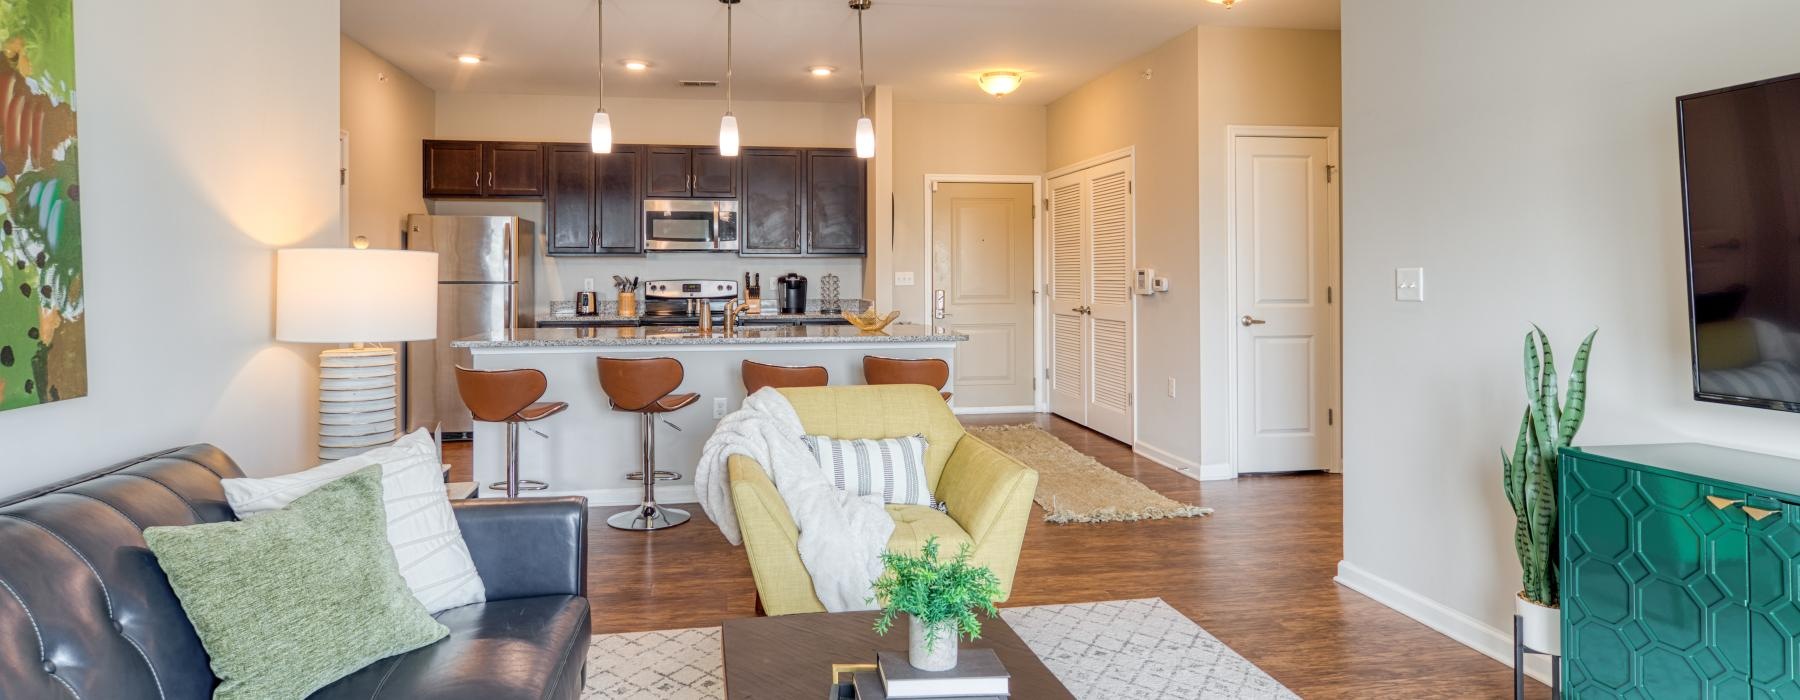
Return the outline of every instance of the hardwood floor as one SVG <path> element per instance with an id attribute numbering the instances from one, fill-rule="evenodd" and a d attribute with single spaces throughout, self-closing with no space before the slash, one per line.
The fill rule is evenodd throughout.
<path id="1" fill-rule="evenodd" d="M 1159 597 L 1305 698 L 1511 698 L 1511 669 L 1332 581 L 1341 553 L 1341 476 L 1322 474 L 1251 477 L 1202 484 L 1132 453 L 1127 446 L 1057 417 L 1023 415 L 965 417 L 967 424 L 1034 423 L 1102 463 L 1180 501 L 1216 508 L 1209 517 L 1124 523 L 1049 525 L 1035 507 L 1009 606 Z M 645 534 L 610 530 L 602 519 L 618 507 L 598 508 L 590 523 L 590 589 L 596 633 L 716 626 L 726 619 L 753 615 L 754 582 L 741 549 L 730 546 L 696 505 L 692 523 L 667 531 Z M 466 443 L 446 449 L 453 477 L 467 479 L 469 458 Z M 1548 688 L 1532 682 L 1530 698 L 1549 698 Z"/>

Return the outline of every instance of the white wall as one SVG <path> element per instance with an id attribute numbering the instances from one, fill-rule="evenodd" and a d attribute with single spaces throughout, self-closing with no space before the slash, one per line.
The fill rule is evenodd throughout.
<path id="1" fill-rule="evenodd" d="M 340 64 L 340 127 L 349 134 L 349 235 L 367 237 L 375 248 L 399 248 L 406 215 L 426 211 L 422 191 L 422 141 L 431 137 L 435 129 L 435 92 L 346 35 L 341 37 Z"/>
<path id="2" fill-rule="evenodd" d="M 1512 445 L 1523 397 L 1520 351 L 1528 323 L 1542 323 L 1566 361 L 1587 329 L 1599 327 L 1590 374 L 1588 419 L 1577 442 L 1591 444 L 1696 440 L 1800 456 L 1800 416 L 1698 403 L 1691 396 L 1675 98 L 1680 95 L 1800 71 L 1800 5 L 1787 0 L 1692 3 L 1598 0 L 1544 7 L 1530 3 L 1362 0 L 1344 4 L 1345 263 L 1345 577 L 1448 628 L 1478 646 L 1506 645 L 1519 570 L 1511 546 L 1512 516 L 1498 487 L 1499 451 Z M 1394 267 L 1425 267 L 1425 303 L 1393 302 Z"/>
<path id="3" fill-rule="evenodd" d="M 164 2 L 75 2 L 90 393 L 84 398 L 0 413 L 1 493 L 16 492 L 156 450 L 201 441 L 219 444 L 252 473 L 270 474 L 309 465 L 312 449 L 314 348 L 276 345 L 272 340 L 272 248 L 296 245 L 329 245 L 337 240 L 338 3 L 248 3 L 229 0 L 183 0 Z"/>

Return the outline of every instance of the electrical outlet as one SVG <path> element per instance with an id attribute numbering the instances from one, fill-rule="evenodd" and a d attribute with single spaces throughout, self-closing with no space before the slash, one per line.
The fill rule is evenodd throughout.
<path id="1" fill-rule="evenodd" d="M 727 399 L 720 397 L 715 397 L 713 405 L 712 417 L 716 419 L 725 417 L 727 411 Z"/>
<path id="2" fill-rule="evenodd" d="M 583 289 L 586 291 L 595 291 L 595 283 L 593 278 L 583 278 Z"/>
<path id="3" fill-rule="evenodd" d="M 1395 297 L 1397 301 L 1405 301 L 1420 302 L 1424 301 L 1424 291 L 1423 268 L 1414 267 L 1410 268 L 1397 268 L 1395 275 Z"/>
<path id="4" fill-rule="evenodd" d="M 915 283 L 915 276 L 913 272 L 908 271 L 902 272 L 895 272 L 894 286 L 913 286 Z"/>
<path id="5" fill-rule="evenodd" d="M 1170 376 L 1167 380 L 1167 396 L 1170 398 L 1177 398 L 1177 380 Z"/>

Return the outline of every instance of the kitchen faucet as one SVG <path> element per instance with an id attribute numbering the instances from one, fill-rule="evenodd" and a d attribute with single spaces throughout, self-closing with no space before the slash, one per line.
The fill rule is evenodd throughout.
<path id="1" fill-rule="evenodd" d="M 727 337 L 735 336 L 739 318 L 739 314 L 749 309 L 751 304 L 749 300 L 733 299 L 725 303 L 724 310 L 725 333 Z"/>

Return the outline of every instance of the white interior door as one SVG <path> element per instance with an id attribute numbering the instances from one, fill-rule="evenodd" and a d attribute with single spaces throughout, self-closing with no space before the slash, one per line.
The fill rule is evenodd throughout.
<path id="1" fill-rule="evenodd" d="M 1327 138 L 1238 136 L 1233 146 L 1236 331 L 1236 469 L 1240 474 L 1336 468 L 1335 410 L 1338 382 L 1337 319 L 1330 290 L 1335 283 L 1335 233 L 1330 212 L 1330 142 Z"/>
<path id="2" fill-rule="evenodd" d="M 1015 183 L 937 183 L 932 199 L 933 300 L 940 317 L 938 324 L 970 338 L 956 346 L 953 366 L 956 407 L 1034 411 L 1036 402 L 1033 249 L 1034 185 Z"/>
<path id="3" fill-rule="evenodd" d="M 1057 414 L 1129 444 L 1133 438 L 1132 358 L 1133 354 L 1133 298 L 1130 288 L 1133 260 L 1133 211 L 1132 160 L 1126 157 L 1059 177 L 1050 182 L 1051 346 L 1051 409 Z"/>

